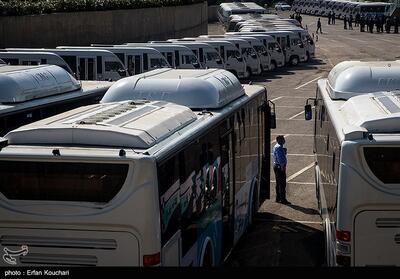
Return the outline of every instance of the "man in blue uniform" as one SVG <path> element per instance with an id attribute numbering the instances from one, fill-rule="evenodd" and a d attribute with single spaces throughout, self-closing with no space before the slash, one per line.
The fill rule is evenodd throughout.
<path id="1" fill-rule="evenodd" d="M 273 148 L 272 152 L 273 164 L 273 168 L 275 173 L 276 181 L 276 202 L 284 204 L 291 204 L 286 198 L 286 169 L 287 161 L 286 152 L 286 148 L 283 147 L 285 143 L 285 139 L 283 135 L 278 135 L 276 138 L 276 144 Z"/>

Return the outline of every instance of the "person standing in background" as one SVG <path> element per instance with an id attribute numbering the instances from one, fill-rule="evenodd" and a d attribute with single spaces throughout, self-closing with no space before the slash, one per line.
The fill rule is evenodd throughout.
<path id="1" fill-rule="evenodd" d="M 286 198 L 286 177 L 287 155 L 287 149 L 283 147 L 285 143 L 285 139 L 283 135 L 278 135 L 276 138 L 276 143 L 272 151 L 273 167 L 276 179 L 276 202 L 288 205 L 291 204 Z"/>

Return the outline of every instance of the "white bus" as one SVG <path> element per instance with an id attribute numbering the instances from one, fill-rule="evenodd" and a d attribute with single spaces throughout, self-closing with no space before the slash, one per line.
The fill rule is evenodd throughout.
<path id="1" fill-rule="evenodd" d="M 128 75 L 124 66 L 117 56 L 109 51 L 97 49 L 48 49 L 40 48 L 42 49 L 34 48 L 7 48 L 6 51 L 19 52 L 50 52 L 59 55 L 69 66 L 75 74 L 76 78 L 80 80 L 98 80 L 115 81 Z"/>
<path id="2" fill-rule="evenodd" d="M 0 52 L 0 58 L 4 60 L 7 64 L 12 65 L 41 65 L 46 64 L 59 66 L 67 71 L 73 75 L 73 72 L 69 66 L 59 55 L 49 52 L 16 52 L 9 51 L 5 52 Z"/>
<path id="3" fill-rule="evenodd" d="M 249 73 L 250 72 L 246 71 L 247 65 L 245 60 L 237 47 L 233 43 L 226 41 L 222 41 L 211 39 L 208 40 L 204 39 L 199 40 L 199 38 L 190 38 L 176 39 L 180 42 L 199 42 L 206 43 L 210 45 L 216 49 L 219 53 L 225 64 L 226 70 L 231 72 L 240 79 L 246 79 L 250 77 Z"/>
<path id="4" fill-rule="evenodd" d="M 307 49 L 306 45 L 298 35 L 293 31 L 267 29 L 262 32 L 254 32 L 257 34 L 263 34 L 272 36 L 280 45 L 285 57 L 285 64 L 289 64 L 293 66 L 298 65 L 299 62 L 303 62 L 307 61 Z"/>
<path id="5" fill-rule="evenodd" d="M 285 65 L 285 58 L 282 50 L 280 46 L 277 42 L 276 39 L 269 35 L 261 34 L 254 32 L 227 32 L 226 35 L 235 36 L 241 36 L 252 37 L 257 39 L 261 41 L 267 49 L 268 52 L 271 58 L 270 69 L 273 70 L 277 68 L 277 67 L 281 67 Z"/>
<path id="6" fill-rule="evenodd" d="M 228 23 L 229 18 L 231 15 L 248 14 L 264 14 L 266 11 L 266 9 L 260 6 L 253 2 L 235 2 L 231 3 L 221 3 L 217 11 L 217 15 L 219 19 L 220 22 L 226 27 Z"/>
<path id="7" fill-rule="evenodd" d="M 309 34 L 307 30 L 294 26 L 291 27 L 289 26 L 285 27 L 280 27 L 276 29 L 279 30 L 290 31 L 298 34 L 298 35 L 301 39 L 303 43 L 306 48 L 306 58 L 305 62 L 308 62 L 310 59 L 315 57 L 315 45 L 314 41 Z"/>
<path id="8" fill-rule="evenodd" d="M 196 55 L 189 48 L 182 45 L 172 44 L 145 43 L 128 43 L 121 45 L 115 45 L 118 47 L 136 47 L 140 46 L 153 48 L 160 52 L 166 59 L 169 65 L 170 65 L 174 68 L 181 69 L 198 69 L 202 67 L 198 60 Z"/>
<path id="9" fill-rule="evenodd" d="M 90 47 L 70 46 L 60 46 L 56 49 L 100 49 L 109 51 L 115 54 L 121 61 L 124 65 L 128 72 L 130 76 L 146 72 L 154 69 L 161 68 L 166 68 L 171 67 L 166 60 L 161 54 L 160 52 L 152 48 L 146 47 L 137 47 L 131 48 L 112 46 L 103 46 L 94 44 Z"/>
<path id="10" fill-rule="evenodd" d="M 160 43 L 171 43 L 187 47 L 196 55 L 198 60 L 201 64 L 203 68 L 212 68 L 225 69 L 225 64 L 222 58 L 217 50 L 210 45 L 204 42 L 196 42 L 198 41 L 190 42 L 180 41 L 176 39 L 170 39 L 164 42 L 157 42 Z"/>
<path id="11" fill-rule="evenodd" d="M 239 50 L 246 61 L 247 68 L 246 69 L 247 73 L 249 76 L 253 75 L 257 75 L 261 74 L 262 70 L 260 66 L 261 62 L 259 57 L 256 51 L 247 41 L 242 39 L 239 37 L 233 37 L 221 35 L 202 35 L 198 37 L 198 40 L 217 40 L 221 41 L 221 40 L 230 42 L 236 46 Z"/>
<path id="12" fill-rule="evenodd" d="M 400 61 L 371 62 L 347 61 L 338 64 L 330 72 L 328 78 L 319 80 L 316 93 L 314 119 L 314 138 L 316 193 L 324 228 L 327 264 L 331 266 L 389 266 L 400 265 L 400 205 L 399 201 L 400 189 L 400 105 L 399 97 L 400 81 Z M 312 115 L 311 104 L 306 105 L 306 119 L 311 119 Z"/>
<path id="13" fill-rule="evenodd" d="M 363 2 L 359 2 L 357 6 L 353 11 L 354 14 L 360 13 L 359 14 L 365 17 L 378 16 L 391 16 L 394 9 L 395 3 L 379 2 L 367 3 Z"/>
<path id="14" fill-rule="evenodd" d="M 5 65 L 0 68 L 0 86 L 1 90 L 0 99 L 0 136 L 11 130 L 21 126 L 83 105 L 87 105 L 99 102 L 112 83 L 106 82 L 83 81 L 79 82 L 63 69 L 58 66 L 50 65 L 28 66 L 13 66 Z"/>
<path id="15" fill-rule="evenodd" d="M 232 36 L 228 34 L 224 35 L 204 35 L 199 37 L 221 40 L 226 40 L 233 43 L 241 50 L 242 54 L 246 59 L 248 65 L 251 69 L 251 74 L 255 75 L 259 74 L 264 71 L 268 71 L 270 68 L 271 60 L 267 50 L 263 43 L 259 40 L 251 37 L 240 36 L 242 37 Z M 245 44 L 243 44 L 242 40 L 248 42 Z"/>
<path id="16" fill-rule="evenodd" d="M 6 135 L 0 154 L 0 244 L 1 250 L 25 246 L 29 250 L 26 255 L 16 258 L 17 265 L 25 266 L 37 264 L 45 265 L 130 266 L 209 266 L 221 264 L 252 221 L 264 189 L 269 191 L 270 116 L 265 87 L 242 85 L 232 74 L 224 70 L 188 70 L 160 69 L 148 73 L 120 80 L 111 87 L 100 104 L 83 107 L 14 130 Z M 114 99 L 127 99 L 120 102 L 106 102 Z"/>

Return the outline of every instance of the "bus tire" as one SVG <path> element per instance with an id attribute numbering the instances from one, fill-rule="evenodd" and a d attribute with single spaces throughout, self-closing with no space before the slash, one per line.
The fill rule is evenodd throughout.
<path id="1" fill-rule="evenodd" d="M 213 267 L 214 265 L 213 255 L 213 251 L 211 243 L 211 241 L 209 241 L 205 244 L 206 246 L 202 259 L 201 266 L 202 267 Z"/>
<path id="2" fill-rule="evenodd" d="M 252 74 L 252 72 L 250 68 L 251 67 L 246 67 L 246 78 L 250 78 Z"/>
<path id="3" fill-rule="evenodd" d="M 292 56 L 290 59 L 290 65 L 293 66 L 297 66 L 299 63 L 299 57 L 297 56 Z"/>
<path id="4" fill-rule="evenodd" d="M 306 58 L 305 62 L 309 62 L 310 58 L 310 55 L 308 51 L 306 53 Z"/>
<path id="5" fill-rule="evenodd" d="M 257 207 L 257 200 L 258 200 L 256 191 L 257 187 L 257 182 L 253 183 L 252 195 L 251 197 L 249 215 L 249 225 L 252 225 L 255 219 L 257 212 L 258 212 Z"/>
<path id="6" fill-rule="evenodd" d="M 271 61 L 270 70 L 272 71 L 276 69 L 277 67 L 277 65 L 275 61 Z"/>

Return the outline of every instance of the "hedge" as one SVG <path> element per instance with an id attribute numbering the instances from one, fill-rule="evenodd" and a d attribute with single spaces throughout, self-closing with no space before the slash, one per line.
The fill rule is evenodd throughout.
<path id="1" fill-rule="evenodd" d="M 61 12 L 95 11 L 123 9 L 133 9 L 171 6 L 186 5 L 204 2 L 206 0 L 0 0 L 0 15 L 5 16 L 15 16 L 26 15 L 43 14 Z"/>

